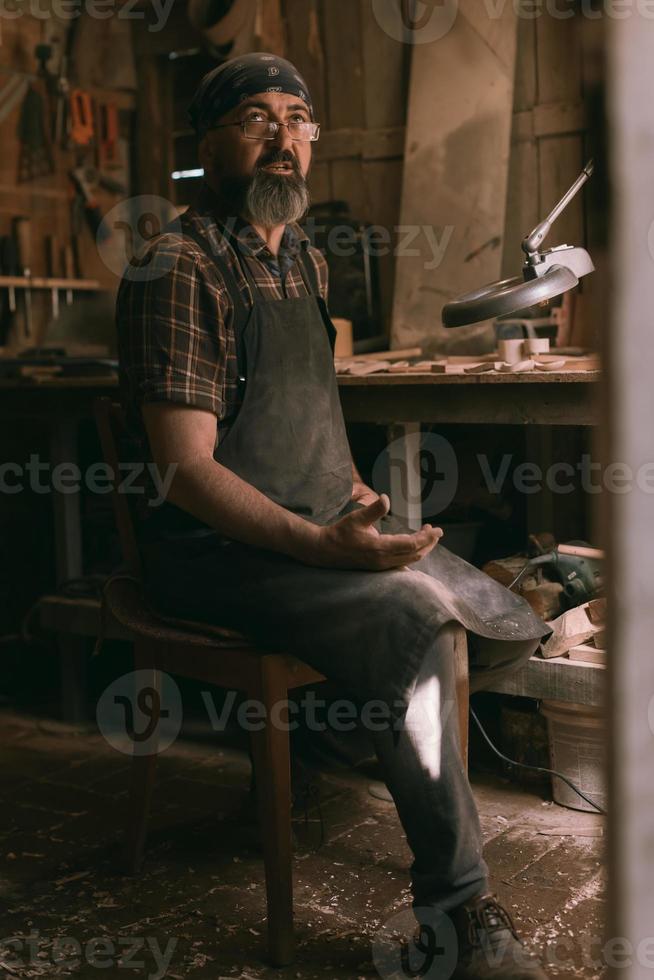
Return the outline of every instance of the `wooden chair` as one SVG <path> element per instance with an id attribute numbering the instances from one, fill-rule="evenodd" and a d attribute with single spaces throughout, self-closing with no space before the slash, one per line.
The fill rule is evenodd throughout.
<path id="1" fill-rule="evenodd" d="M 267 651 L 237 632 L 201 623 L 169 619 L 151 609 L 144 598 L 141 586 L 141 563 L 127 494 L 119 493 L 119 439 L 126 427 L 121 407 L 107 398 L 96 399 L 95 414 L 105 459 L 113 475 L 112 502 L 127 573 L 108 580 L 104 599 L 111 614 L 134 635 L 134 670 L 146 672 L 147 686 L 159 693 L 159 672 L 164 671 L 230 689 L 240 690 L 264 705 L 267 720 L 275 704 L 287 701 L 289 690 L 325 680 L 324 676 L 295 657 Z M 260 731 L 250 733 L 266 879 L 269 958 L 275 966 L 289 965 L 294 955 L 292 873 L 291 790 L 289 736 L 282 711 L 282 724 L 268 724 Z M 155 775 L 156 747 L 150 755 L 133 755 L 125 852 L 126 871 L 137 874 L 142 860 Z M 459 625 L 452 625 L 457 666 L 457 695 L 463 760 L 467 761 L 468 721 L 468 667 L 466 633 Z M 156 724 L 160 707 L 159 698 L 153 698 L 151 727 Z"/>

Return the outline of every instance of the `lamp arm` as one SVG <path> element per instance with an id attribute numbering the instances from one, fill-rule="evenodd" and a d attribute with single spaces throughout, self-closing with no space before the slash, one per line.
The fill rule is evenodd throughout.
<path id="1" fill-rule="evenodd" d="M 521 246 L 529 261 L 533 258 L 546 237 L 549 233 L 551 226 L 590 177 L 594 169 L 594 163 L 591 159 L 586 165 L 580 175 L 556 205 L 546 219 L 539 223 L 529 235 L 523 239 Z"/>

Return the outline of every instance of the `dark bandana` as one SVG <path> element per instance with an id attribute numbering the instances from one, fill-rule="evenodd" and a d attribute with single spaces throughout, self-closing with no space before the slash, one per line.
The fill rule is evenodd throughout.
<path id="1" fill-rule="evenodd" d="M 250 96 L 263 92 L 281 92 L 299 97 L 306 105 L 313 119 L 313 107 L 306 83 L 295 67 L 288 61 L 270 53 L 251 53 L 225 62 L 204 76 L 188 109 L 188 117 L 199 136 L 240 103 Z"/>

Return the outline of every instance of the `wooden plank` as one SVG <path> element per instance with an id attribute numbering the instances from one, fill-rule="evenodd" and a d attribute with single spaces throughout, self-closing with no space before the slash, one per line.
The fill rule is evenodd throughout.
<path id="1" fill-rule="evenodd" d="M 532 140 L 544 136 L 563 135 L 573 133 L 577 134 L 585 128 L 586 124 L 585 106 L 581 103 L 552 103 L 535 106 L 532 110 L 525 110 L 515 113 L 513 120 L 512 143 L 517 143 L 523 140 Z"/>
<path id="2" fill-rule="evenodd" d="M 514 112 L 518 113 L 524 110 L 531 110 L 536 103 L 537 93 L 536 52 L 536 27 L 535 22 L 532 18 L 520 16 L 518 20 L 518 31 L 515 76 Z"/>
<path id="3" fill-rule="evenodd" d="M 387 236 L 390 243 L 388 246 L 376 246 L 375 251 L 380 253 L 376 259 L 378 271 L 379 291 L 381 311 L 381 331 L 386 337 L 390 337 L 390 328 L 393 306 L 396 259 L 398 236 L 395 230 L 400 220 L 399 208 L 402 186 L 403 160 L 364 162 L 362 171 L 370 202 L 370 211 L 373 223 Z"/>
<path id="4" fill-rule="evenodd" d="M 563 19 L 553 16 L 546 8 L 536 20 L 537 44 L 537 104 L 560 102 L 578 102 L 582 99 L 581 70 L 582 52 L 580 38 L 580 16 L 573 16 Z"/>
<path id="5" fill-rule="evenodd" d="M 332 179 L 332 190 L 335 200 L 344 200 L 349 204 L 351 213 L 354 218 L 364 221 L 370 221 L 374 219 L 374 213 L 371 207 L 370 197 L 365 182 L 361 161 L 338 160 L 331 163 Z"/>
<path id="6" fill-rule="evenodd" d="M 363 80 L 365 111 L 365 124 L 369 131 L 386 127 L 404 127 L 406 122 L 410 47 L 398 41 L 383 30 L 375 14 L 370 0 L 358 0 L 360 11 L 362 38 Z"/>
<path id="7" fill-rule="evenodd" d="M 317 162 L 312 165 L 309 177 L 309 188 L 312 202 L 316 204 L 332 200 L 331 179 L 330 166 L 326 163 Z"/>
<path id="8" fill-rule="evenodd" d="M 315 117 L 326 129 L 330 128 L 326 95 L 324 43 L 320 13 L 321 9 L 315 0 L 283 0 L 283 11 L 286 29 L 287 47 L 287 58 L 298 67 L 305 79 L 313 101 Z"/>
<path id="9" fill-rule="evenodd" d="M 475 336 L 486 342 L 492 334 L 487 323 L 451 332 L 438 327 L 444 302 L 501 276 L 501 250 L 494 244 L 504 233 L 517 24 L 513 4 L 504 5 L 499 18 L 490 17 L 483 4 L 465 3 L 450 32 L 436 41 L 414 45 L 400 225 L 414 229 L 413 254 L 398 255 L 392 331 L 392 346 L 409 346 L 429 341 L 431 353 L 448 352 Z M 436 239 L 437 253 L 426 237 L 428 233 Z"/>
<path id="10" fill-rule="evenodd" d="M 520 274 L 524 258 L 520 245 L 521 241 L 536 225 L 540 219 L 538 207 L 539 195 L 537 189 L 538 154 L 536 141 L 525 141 L 513 146 L 510 160 L 502 267 L 502 277 L 510 277 Z"/>
<path id="11" fill-rule="evenodd" d="M 282 57 L 287 57 L 287 48 L 286 25 L 283 13 L 282 0 L 267 0 L 259 5 L 261 21 L 261 49 L 278 55 Z"/>
<path id="12" fill-rule="evenodd" d="M 573 662 L 563 657 L 546 660 L 538 656 L 533 656 L 522 669 L 496 682 L 489 688 L 483 688 L 493 692 L 541 699 L 561 701 L 599 707 L 604 705 L 606 700 L 606 670 L 602 665 L 589 663 Z"/>
<path id="13" fill-rule="evenodd" d="M 359 3 L 348 0 L 322 0 L 322 23 L 324 42 L 325 63 L 328 67 L 327 76 L 327 119 L 331 129 L 346 127 L 365 127 L 366 119 L 364 100 L 361 9 Z"/>
<path id="14" fill-rule="evenodd" d="M 578 133 L 586 127 L 586 114 L 585 105 L 580 102 L 563 102 L 542 104 L 535 106 L 533 112 L 533 133 L 537 137 Z"/>
<path id="15" fill-rule="evenodd" d="M 322 161 L 360 158 L 371 160 L 391 158 L 401 159 L 404 155 L 405 127 L 393 127 L 389 128 L 368 130 L 360 128 L 347 128 L 321 132 L 319 141 L 315 146 L 315 158 Z"/>
<path id="16" fill-rule="evenodd" d="M 542 138 L 538 143 L 540 186 L 540 197 L 542 204 L 541 219 L 545 216 L 580 173 L 585 161 L 583 157 L 583 144 L 581 135 L 569 135 L 567 136 Z M 555 223 L 543 247 L 550 247 L 562 244 L 581 245 L 585 242 L 584 225 L 584 196 L 582 191 L 572 201 Z"/>
<path id="17" fill-rule="evenodd" d="M 543 385 L 526 383 L 519 388 L 510 388 L 505 385 L 481 385 L 477 383 L 482 376 L 475 376 L 475 384 L 458 383 L 450 384 L 446 393 L 429 384 L 370 384 L 371 379 L 339 378 L 339 392 L 344 414 L 348 422 L 366 422 L 380 424 L 404 422 L 487 424 L 491 418 L 493 425 L 554 425 L 592 426 L 598 423 L 599 411 L 594 384 Z M 443 376 L 449 381 L 458 380 L 455 376 Z"/>

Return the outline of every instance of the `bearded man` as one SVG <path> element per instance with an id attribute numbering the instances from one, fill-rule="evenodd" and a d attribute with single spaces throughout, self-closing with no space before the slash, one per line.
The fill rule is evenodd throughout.
<path id="1" fill-rule="evenodd" d="M 548 630 L 523 601 L 438 544 L 442 531 L 427 524 L 414 533 L 389 513 L 389 499 L 364 484 L 352 460 L 332 363 L 335 332 L 327 311 L 327 264 L 296 223 L 308 209 L 307 177 L 319 131 L 307 86 L 294 65 L 271 54 L 255 53 L 227 62 L 205 76 L 188 111 L 198 136 L 205 185 L 203 201 L 150 242 L 140 262 L 147 275 L 125 275 L 118 298 L 117 314 L 123 400 L 146 461 L 152 459 L 160 471 L 176 467 L 166 502 L 151 511 L 138 528 L 146 588 L 152 601 L 171 615 L 234 627 L 266 646 L 294 654 L 321 672 L 359 703 L 373 700 L 389 707 L 389 723 L 370 732 L 383 774 L 414 855 L 411 878 L 417 918 L 432 910 L 451 917 L 458 939 L 456 978 L 541 978 L 545 975 L 520 944 L 507 913 L 489 892 L 478 815 L 461 756 L 456 722 L 453 643 L 444 625 L 455 620 L 468 629 L 472 648 L 471 687 L 475 691 L 525 662 Z"/>

